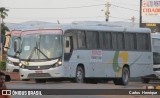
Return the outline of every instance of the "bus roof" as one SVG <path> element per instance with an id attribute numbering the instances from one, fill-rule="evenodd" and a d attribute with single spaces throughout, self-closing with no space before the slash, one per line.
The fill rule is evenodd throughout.
<path id="1" fill-rule="evenodd" d="M 62 35 L 62 30 L 60 29 L 39 29 L 35 30 L 28 30 L 22 31 L 21 36 L 27 35 L 38 34 L 55 34 Z"/>
<path id="2" fill-rule="evenodd" d="M 140 33 L 151 33 L 151 30 L 147 28 L 130 28 L 132 27 L 125 28 L 127 27 L 112 26 L 106 25 L 108 26 L 104 25 L 106 26 L 102 25 L 89 25 L 85 24 L 87 25 L 81 24 L 61 24 L 57 25 L 53 25 L 55 26 L 51 25 L 48 25 L 47 27 L 40 29 L 36 29 L 34 28 L 33 30 L 33 28 L 29 30 L 24 30 L 22 31 L 22 35 L 25 35 L 30 33 L 30 34 L 34 33 L 32 32 L 35 31 L 34 34 L 36 31 L 51 30 L 62 30 L 64 32 L 68 30 L 82 30 L 97 31 L 107 31 L 111 32 L 109 31 L 114 32 L 129 32 L 134 33 L 132 32 L 137 33 L 135 32 Z"/>
<path id="3" fill-rule="evenodd" d="M 136 33 L 134 32 L 141 33 L 151 33 L 151 30 L 147 28 L 135 28 L 127 27 L 129 28 L 124 27 L 110 26 L 101 26 L 97 25 L 99 26 L 91 25 L 63 25 L 59 27 L 64 31 L 71 30 L 75 30 L 73 29 L 78 30 L 93 30 L 97 31 L 95 30 L 101 31 L 105 31 L 120 32 L 133 32 Z"/>
<path id="4" fill-rule="evenodd" d="M 11 36 L 20 36 L 22 31 L 20 30 L 12 30 L 11 32 Z"/>

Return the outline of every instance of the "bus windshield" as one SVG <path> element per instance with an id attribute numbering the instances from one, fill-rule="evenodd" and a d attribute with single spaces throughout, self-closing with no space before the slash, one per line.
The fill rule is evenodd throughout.
<path id="1" fill-rule="evenodd" d="M 153 60 L 154 64 L 160 64 L 160 59 L 159 61 L 160 57 L 160 39 L 153 38 L 152 43 L 153 47 L 152 45 L 153 49 Z"/>
<path id="2" fill-rule="evenodd" d="M 15 36 L 13 34 L 10 38 L 9 43 L 7 54 L 7 55 L 12 57 L 16 56 L 16 54 L 14 50 L 14 43 L 15 39 L 19 36 Z"/>
<path id="3" fill-rule="evenodd" d="M 20 58 L 26 60 L 45 60 L 57 58 L 62 56 L 62 35 L 54 34 L 30 34 L 32 35 L 22 36 L 22 45 L 21 49 Z"/>

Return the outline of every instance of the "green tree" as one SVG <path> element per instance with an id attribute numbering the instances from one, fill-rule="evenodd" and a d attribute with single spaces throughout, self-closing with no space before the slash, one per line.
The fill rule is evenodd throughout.
<path id="1" fill-rule="evenodd" d="M 3 23 L 0 23 L 1 26 L 1 31 L 0 31 L 0 44 L 3 43 L 4 46 L 4 41 L 5 41 L 5 31 L 9 31 L 8 27 L 5 25 L 4 20 L 6 18 L 6 16 L 8 16 L 7 12 L 10 11 L 4 7 L 0 7 L 0 18 L 1 20 L 0 21 Z M 0 46 L 0 50 L 4 48 L 1 48 L 1 46 Z M 2 46 L 3 47 L 3 46 Z M 0 54 L 1 54 L 1 53 Z"/>
<path id="2" fill-rule="evenodd" d="M 8 16 L 7 12 L 10 11 L 4 7 L 0 7 L 0 11 L 1 23 L 2 21 L 1 26 L 1 34 L 4 35 L 5 35 L 5 31 L 9 31 L 8 27 L 5 25 L 4 20 L 6 17 L 7 16 Z"/>
<path id="3" fill-rule="evenodd" d="M 4 7 L 1 7 L 0 10 L 0 15 L 2 23 L 4 23 L 4 18 L 5 20 L 6 16 L 8 16 L 7 12 L 10 11 Z"/>
<path id="4" fill-rule="evenodd" d="M 2 35 L 5 35 L 5 31 L 9 31 L 9 28 L 4 24 L 6 23 L 1 23 L 1 29 Z"/>

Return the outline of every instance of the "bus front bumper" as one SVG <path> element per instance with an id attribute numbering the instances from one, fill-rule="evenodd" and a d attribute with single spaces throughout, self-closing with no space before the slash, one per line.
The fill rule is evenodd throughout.
<path id="1" fill-rule="evenodd" d="M 19 72 L 19 66 L 16 66 L 12 64 L 6 63 L 6 71 L 9 72 Z"/>
<path id="2" fill-rule="evenodd" d="M 57 67 L 48 69 L 40 70 L 32 70 L 24 69 L 20 68 L 20 77 L 21 81 L 23 79 L 44 79 L 55 78 L 59 78 L 64 76 L 63 71 L 64 70 L 60 67 Z"/>

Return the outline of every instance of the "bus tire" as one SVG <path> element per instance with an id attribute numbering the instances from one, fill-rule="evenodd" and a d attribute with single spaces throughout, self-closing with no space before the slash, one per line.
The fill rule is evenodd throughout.
<path id="1" fill-rule="evenodd" d="M 126 67 L 124 67 L 122 71 L 122 77 L 120 78 L 114 79 L 113 81 L 115 85 L 127 85 L 129 80 L 130 74 L 130 72 L 128 68 Z"/>
<path id="2" fill-rule="evenodd" d="M 77 83 L 84 83 L 84 69 L 80 66 L 78 66 L 76 70 L 76 74 L 75 81 Z"/>
<path id="3" fill-rule="evenodd" d="M 122 71 L 122 78 L 120 78 L 120 84 L 123 85 L 127 85 L 129 80 L 130 75 L 130 71 L 129 71 L 128 67 L 124 67 Z"/>

